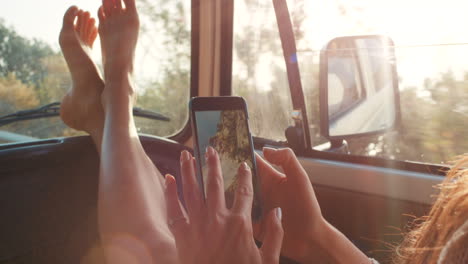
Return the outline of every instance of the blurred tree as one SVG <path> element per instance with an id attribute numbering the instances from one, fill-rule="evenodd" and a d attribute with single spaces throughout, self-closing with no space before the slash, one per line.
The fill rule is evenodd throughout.
<path id="1" fill-rule="evenodd" d="M 19 109 L 25 109 L 35 107 L 39 105 L 39 100 L 34 88 L 30 85 L 25 84 L 16 78 L 16 75 L 13 73 L 7 73 L 4 77 L 0 77 L 0 115 L 1 115 L 13 112 Z"/>
<path id="2" fill-rule="evenodd" d="M 62 54 L 57 52 L 56 54 L 50 55 L 41 59 L 41 65 L 43 69 L 47 73 L 37 85 L 37 91 L 41 104 L 45 104 L 56 101 L 60 101 L 66 93 L 72 86 L 72 82 L 67 65 Z"/>
<path id="3" fill-rule="evenodd" d="M 285 140 L 284 130 L 292 123 L 291 114 L 293 109 L 282 49 L 275 12 L 271 1 L 246 0 L 236 2 L 235 10 L 245 9 L 249 16 L 237 11 L 234 21 L 233 65 L 232 88 L 235 95 L 243 96 L 248 104 L 250 119 L 250 126 L 253 135 L 270 139 L 281 141 Z M 302 0 L 292 0 L 288 9 L 292 12 L 293 29 L 297 40 L 303 39 L 302 23 L 305 17 Z"/>
<path id="4" fill-rule="evenodd" d="M 171 118 L 170 122 L 155 121 L 141 118 L 137 118 L 137 126 L 140 132 L 159 135 L 172 135 L 182 128 L 188 118 L 188 104 L 190 89 L 190 57 L 191 39 L 189 21 L 187 17 L 190 13 L 190 6 L 185 6 L 183 1 L 158 1 L 142 0 L 138 2 L 142 22 L 141 25 L 140 44 L 146 52 L 145 57 L 153 58 L 158 64 L 160 71 L 154 73 L 154 77 L 142 80 L 138 94 L 138 106 L 147 109 L 159 112 Z"/>
<path id="5" fill-rule="evenodd" d="M 0 20 L 0 76 L 5 76 L 11 73 L 15 74 L 17 79 L 21 80 L 23 83 L 38 86 L 39 84 L 47 74 L 47 72 L 42 65 L 42 59 L 55 53 L 53 51 L 46 43 L 36 40 L 30 40 L 18 35 L 14 29 L 5 26 L 4 22 Z"/>
<path id="6" fill-rule="evenodd" d="M 71 85 L 71 81 L 68 69 L 61 53 L 53 51 L 51 47 L 45 43 L 35 40 L 30 40 L 17 34 L 15 30 L 7 27 L 0 20 L 0 114 L 12 113 L 21 110 L 28 109 L 56 101 L 60 101 L 63 96 Z M 62 135 L 67 127 L 57 118 L 44 118 L 44 119 L 25 121 L 19 121 L 3 127 L 0 129 L 39 138 L 47 138 Z M 73 133 L 69 131 L 68 134 Z"/>
<path id="7" fill-rule="evenodd" d="M 429 91 L 429 95 L 424 94 L 419 87 L 406 87 L 400 91 L 401 111 L 401 126 L 397 132 L 391 132 L 384 135 L 349 140 L 351 154 L 362 155 L 367 155 L 400 160 L 408 160 L 435 163 L 443 163 L 451 160 L 458 155 L 465 153 L 468 148 L 468 140 L 466 140 L 468 133 L 466 106 L 468 101 L 468 79 L 457 80 L 451 70 L 440 74 L 439 78 L 431 79 L 426 79 L 423 91 Z"/>

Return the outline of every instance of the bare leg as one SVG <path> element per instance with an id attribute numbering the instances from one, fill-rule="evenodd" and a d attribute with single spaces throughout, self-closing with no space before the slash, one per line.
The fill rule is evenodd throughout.
<path id="1" fill-rule="evenodd" d="M 135 258 L 140 263 L 174 263 L 176 258 L 175 243 L 167 225 L 163 180 L 162 176 L 145 153 L 138 137 L 132 114 L 132 110 L 134 98 L 133 73 L 134 52 L 138 36 L 139 22 L 134 0 L 124 0 L 126 8 L 122 7 L 121 0 L 103 0 L 103 4 L 98 13 L 100 22 L 99 31 L 104 58 L 105 86 L 101 98 L 105 117 L 101 156 L 99 196 L 99 216 L 101 236 L 106 246 L 107 257 L 109 263 L 128 263 L 128 256 Z"/>
<path id="2" fill-rule="evenodd" d="M 99 196 L 99 222 L 101 235 L 110 263 L 173 263 L 176 255 L 173 239 L 167 228 L 165 203 L 163 196 L 161 176 L 144 151 L 137 136 L 136 130 L 131 113 L 133 97 L 133 87 L 131 82 L 133 63 L 133 54 L 137 38 L 138 26 L 138 19 L 133 1 L 125 1 L 130 10 L 121 10 L 112 18 L 110 11 L 106 17 L 104 10 L 100 10 L 101 29 L 103 52 L 110 54 L 109 59 L 105 60 L 106 88 L 97 68 L 90 56 L 90 51 L 97 35 L 97 30 L 89 14 L 80 10 L 76 7 L 72 7 L 65 13 L 64 22 L 59 41 L 73 79 L 73 87 L 62 100 L 61 111 L 62 120 L 70 127 L 88 132 L 91 136 L 101 156 Z M 105 142 L 101 142 L 106 124 Z M 104 1 L 103 5 L 109 5 L 110 1 Z M 118 53 L 119 47 L 125 51 Z M 107 110 L 104 115 L 103 106 Z"/>
<path id="3" fill-rule="evenodd" d="M 64 97 L 61 104 L 61 118 L 68 126 L 78 130 L 86 131 L 90 134 L 99 152 L 101 145 L 104 120 L 104 115 L 101 103 L 101 95 L 104 87 L 104 83 L 100 75 L 97 67 L 91 58 L 90 53 L 98 32 L 95 24 L 95 20 L 91 18 L 89 13 L 78 9 L 76 6 L 71 6 L 66 12 L 64 16 L 62 29 L 60 34 L 59 41 L 61 48 L 72 76 L 73 85 L 71 89 Z"/>

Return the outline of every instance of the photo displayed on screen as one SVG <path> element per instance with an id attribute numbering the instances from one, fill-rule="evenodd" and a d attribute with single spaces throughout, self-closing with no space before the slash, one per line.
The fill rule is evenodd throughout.
<path id="1" fill-rule="evenodd" d="M 197 130 L 200 159 L 202 170 L 202 175 L 205 186 L 205 194 L 206 192 L 206 183 L 207 169 L 204 157 L 208 146 L 213 147 L 219 154 L 223 174 L 225 195 L 226 199 L 226 204 L 228 208 L 232 207 L 235 190 L 237 186 L 237 175 L 238 169 L 242 162 L 246 162 L 253 169 L 252 150 L 249 144 L 249 135 L 247 121 L 245 114 L 242 110 L 223 110 L 221 111 L 196 111 L 195 114 Z M 256 176 L 252 174 L 255 196 L 258 196 L 258 192 L 256 192 L 257 180 Z M 254 197 L 254 209 L 258 204 L 258 198 Z"/>

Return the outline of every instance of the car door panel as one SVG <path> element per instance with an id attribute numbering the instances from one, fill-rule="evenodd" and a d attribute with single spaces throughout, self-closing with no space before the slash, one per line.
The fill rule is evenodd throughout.
<path id="1" fill-rule="evenodd" d="M 344 162 L 305 158 L 300 158 L 302 164 L 308 173 L 315 190 L 324 217 L 348 237 L 356 245 L 367 254 L 385 263 L 393 252 L 394 248 L 402 239 L 408 223 L 415 217 L 419 217 L 427 213 L 435 193 L 433 186 L 441 182 L 443 177 L 434 175 Z"/>

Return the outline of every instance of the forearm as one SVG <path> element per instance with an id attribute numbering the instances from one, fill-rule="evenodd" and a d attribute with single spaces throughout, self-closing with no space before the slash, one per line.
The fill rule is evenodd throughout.
<path id="1" fill-rule="evenodd" d="M 321 262 L 332 263 L 361 264 L 367 264 L 371 263 L 368 257 L 361 251 L 345 236 L 338 230 L 326 221 L 325 221 L 321 228 L 315 236 L 310 240 L 312 241 L 309 252 L 305 257 L 303 263 L 316 263 L 318 254 L 322 258 L 327 258 Z"/>

